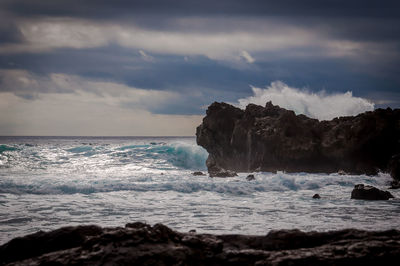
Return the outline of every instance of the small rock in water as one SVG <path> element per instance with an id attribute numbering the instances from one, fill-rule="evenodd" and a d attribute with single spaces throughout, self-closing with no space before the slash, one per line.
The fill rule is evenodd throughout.
<path id="1" fill-rule="evenodd" d="M 255 179 L 255 178 L 253 174 L 251 174 L 247 176 L 246 179 L 248 181 L 256 180 Z"/>
<path id="2" fill-rule="evenodd" d="M 351 195 L 351 199 L 355 199 L 374 200 L 387 200 L 390 198 L 394 198 L 394 197 L 390 192 L 381 190 L 369 185 L 359 184 L 354 186 L 354 188 Z"/>
<path id="3" fill-rule="evenodd" d="M 314 194 L 312 198 L 315 199 L 320 199 L 321 198 L 319 194 Z"/>
<path id="4" fill-rule="evenodd" d="M 189 229 L 189 233 L 196 233 L 196 230 L 195 229 L 191 229 L 190 231 Z"/>
<path id="5" fill-rule="evenodd" d="M 204 176 L 205 174 L 204 173 L 200 171 L 195 171 L 197 172 L 193 172 L 192 175 L 195 176 Z"/>

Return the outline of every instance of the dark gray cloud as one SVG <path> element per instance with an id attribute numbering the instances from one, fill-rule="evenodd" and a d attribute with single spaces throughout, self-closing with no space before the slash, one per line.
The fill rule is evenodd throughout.
<path id="1" fill-rule="evenodd" d="M 2 7 L 7 10 L 16 14 L 26 16 L 44 15 L 49 16 L 60 16 L 83 17 L 98 18 L 105 19 L 110 18 L 114 19 L 123 16 L 128 16 L 139 14 L 160 14 L 173 16 L 180 15 L 188 16 L 197 15 L 201 16 L 208 15 L 231 15 L 282 16 L 317 16 L 322 18 L 327 17 L 377 17 L 382 18 L 395 17 L 399 16 L 397 1 L 354 0 L 353 1 L 339 0 L 305 0 L 301 1 L 293 0 L 283 0 L 279 1 L 269 0 L 255 0 L 250 1 L 236 0 L 225 0 L 217 1 L 205 0 L 201 1 L 191 0 L 172 0 L 168 1 L 158 0 L 116 0 L 112 1 L 102 0 L 92 0 L 78 1 L 60 0 L 56 1 L 48 0 L 35 1 L 25 0 L 2 0 Z"/>
<path id="2" fill-rule="evenodd" d="M 62 86 L 55 86 L 51 77 L 53 73 L 78 76 L 83 79 L 112 82 L 136 88 L 174 92 L 181 95 L 182 102 L 165 103 L 149 108 L 153 113 L 174 114 L 202 114 L 204 106 L 215 100 L 232 102 L 251 93 L 250 85 L 262 87 L 275 80 L 281 80 L 296 88 L 308 87 L 312 90 L 344 91 L 351 90 L 358 96 L 372 96 L 379 101 L 379 95 L 388 95 L 392 98 L 400 93 L 400 4 L 396 1 L 323 1 L 319 0 L 253 1 L 226 0 L 218 1 L 196 1 L 192 0 L 170 1 L 154 0 L 132 1 L 117 1 L 94 0 L 73 2 L 65 0 L 56 1 L 2 0 L 0 6 L 0 41 L 0 46 L 7 45 L 11 52 L 0 53 L 0 69 L 4 70 L 0 82 L 0 92 L 12 92 L 26 99 L 36 99 L 37 93 L 70 93 L 74 91 Z M 90 46 L 91 38 L 84 39 L 86 31 L 80 32 L 84 45 L 78 42 L 53 47 L 50 43 L 40 43 L 39 48 L 26 49 L 35 46 L 21 32 L 20 22 L 28 23 L 49 19 L 69 19 L 70 33 L 80 28 L 78 23 L 95 25 L 94 31 L 108 25 L 122 25 L 126 30 L 135 27 L 147 30 L 140 38 L 146 38 L 152 31 L 183 34 L 174 44 L 186 38 L 185 34 L 192 34 L 194 39 L 190 44 L 209 38 L 204 47 L 180 53 L 158 47 L 153 47 L 151 39 L 138 45 L 135 34 L 130 37 L 136 42 L 126 44 L 112 36 L 96 45 Z M 256 47 L 245 52 L 255 58 L 254 62 L 244 62 L 240 55 L 245 49 L 229 48 L 235 44 L 223 42 L 226 47 L 208 54 L 221 40 L 214 41 L 215 36 L 243 32 L 261 36 L 269 34 L 277 39 L 290 35 L 292 27 L 303 43 L 297 45 L 282 47 L 278 43 L 270 47 Z M 17 44 L 26 45 L 15 52 L 11 49 Z M 32 85 L 20 78 L 20 74 L 31 79 Z M 229 56 L 219 56 L 219 52 L 229 51 Z M 397 106 L 399 102 L 390 102 L 389 106 Z M 123 103 L 124 107 L 131 107 L 129 103 Z M 39 86 L 33 80 L 39 80 Z M 147 61 L 143 54 L 148 55 Z M 102 31 L 96 37 L 103 35 Z"/>

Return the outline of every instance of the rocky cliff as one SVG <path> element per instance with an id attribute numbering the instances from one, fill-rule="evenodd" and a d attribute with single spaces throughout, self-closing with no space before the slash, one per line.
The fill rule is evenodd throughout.
<path id="1" fill-rule="evenodd" d="M 249 104 L 244 111 L 229 104 L 215 102 L 209 107 L 201 125 L 196 129 L 197 143 L 208 151 L 207 167 L 211 176 L 221 171 L 230 170 L 241 172 L 266 171 L 307 172 L 317 172 L 332 173 L 341 170 L 347 173 L 372 175 L 380 171 L 391 171 L 388 167 L 390 160 L 400 153 L 400 109 L 379 109 L 352 117 L 344 117 L 336 118 L 330 121 L 319 121 L 303 115 L 297 115 L 292 111 L 280 107 L 268 102 L 265 107 L 257 105 Z"/>
<path id="2" fill-rule="evenodd" d="M 272 231 L 265 236 L 227 235 L 217 235 L 176 232 L 161 224 L 152 226 L 141 223 L 131 223 L 124 227 L 106 228 L 95 226 L 82 226 L 61 228 L 50 232 L 40 232 L 27 236 L 14 239 L 0 247 L 0 265 L 398 265 L 400 257 L 400 232 L 396 230 L 378 232 L 364 231 L 349 229 L 339 231 L 323 232 L 302 232 L 298 230 L 290 230 Z"/>

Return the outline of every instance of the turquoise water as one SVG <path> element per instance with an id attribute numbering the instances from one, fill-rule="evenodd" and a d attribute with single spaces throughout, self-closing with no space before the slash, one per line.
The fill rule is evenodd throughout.
<path id="1" fill-rule="evenodd" d="M 247 173 L 241 173 L 236 178 L 210 178 L 206 176 L 192 176 L 193 171 L 206 171 L 205 162 L 208 155 L 204 149 L 196 145 L 195 138 L 176 138 L 154 137 L 150 138 L 130 137 L 107 138 L 95 137 L 0 137 L 0 244 L 14 237 L 42 230 L 51 230 L 65 225 L 94 224 L 105 226 L 121 226 L 128 222 L 141 221 L 152 224 L 160 222 L 180 231 L 195 229 L 199 232 L 222 233 L 265 234 L 272 229 L 297 228 L 307 231 L 314 230 L 324 231 L 351 227 L 370 230 L 398 228 L 400 224 L 400 201 L 396 199 L 388 201 L 374 202 L 351 200 L 350 193 L 355 184 L 364 183 L 386 189 L 391 179 L 386 173 L 373 177 L 330 174 L 282 173 L 255 173 L 256 181 L 246 181 Z M 311 198 L 314 193 L 319 193 L 323 199 L 315 200 Z M 399 191 L 391 191 L 399 199 Z"/>

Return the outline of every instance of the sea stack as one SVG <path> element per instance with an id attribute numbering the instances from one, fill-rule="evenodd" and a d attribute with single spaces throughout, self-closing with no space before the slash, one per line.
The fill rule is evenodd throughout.
<path id="1" fill-rule="evenodd" d="M 254 104 L 250 104 L 243 110 L 226 103 L 213 102 L 208 108 L 202 123 L 196 130 L 197 143 L 208 151 L 207 167 L 214 172 L 218 169 L 230 170 L 237 172 L 249 172 L 260 171 L 313 172 L 334 173 L 341 171 L 351 174 L 362 174 L 375 175 L 378 171 L 391 172 L 388 168 L 389 162 L 393 162 L 393 156 L 400 153 L 400 109 L 379 109 L 354 116 L 341 117 L 328 121 L 320 121 L 301 114 L 297 115 L 293 112 L 268 102 L 265 107 Z"/>

